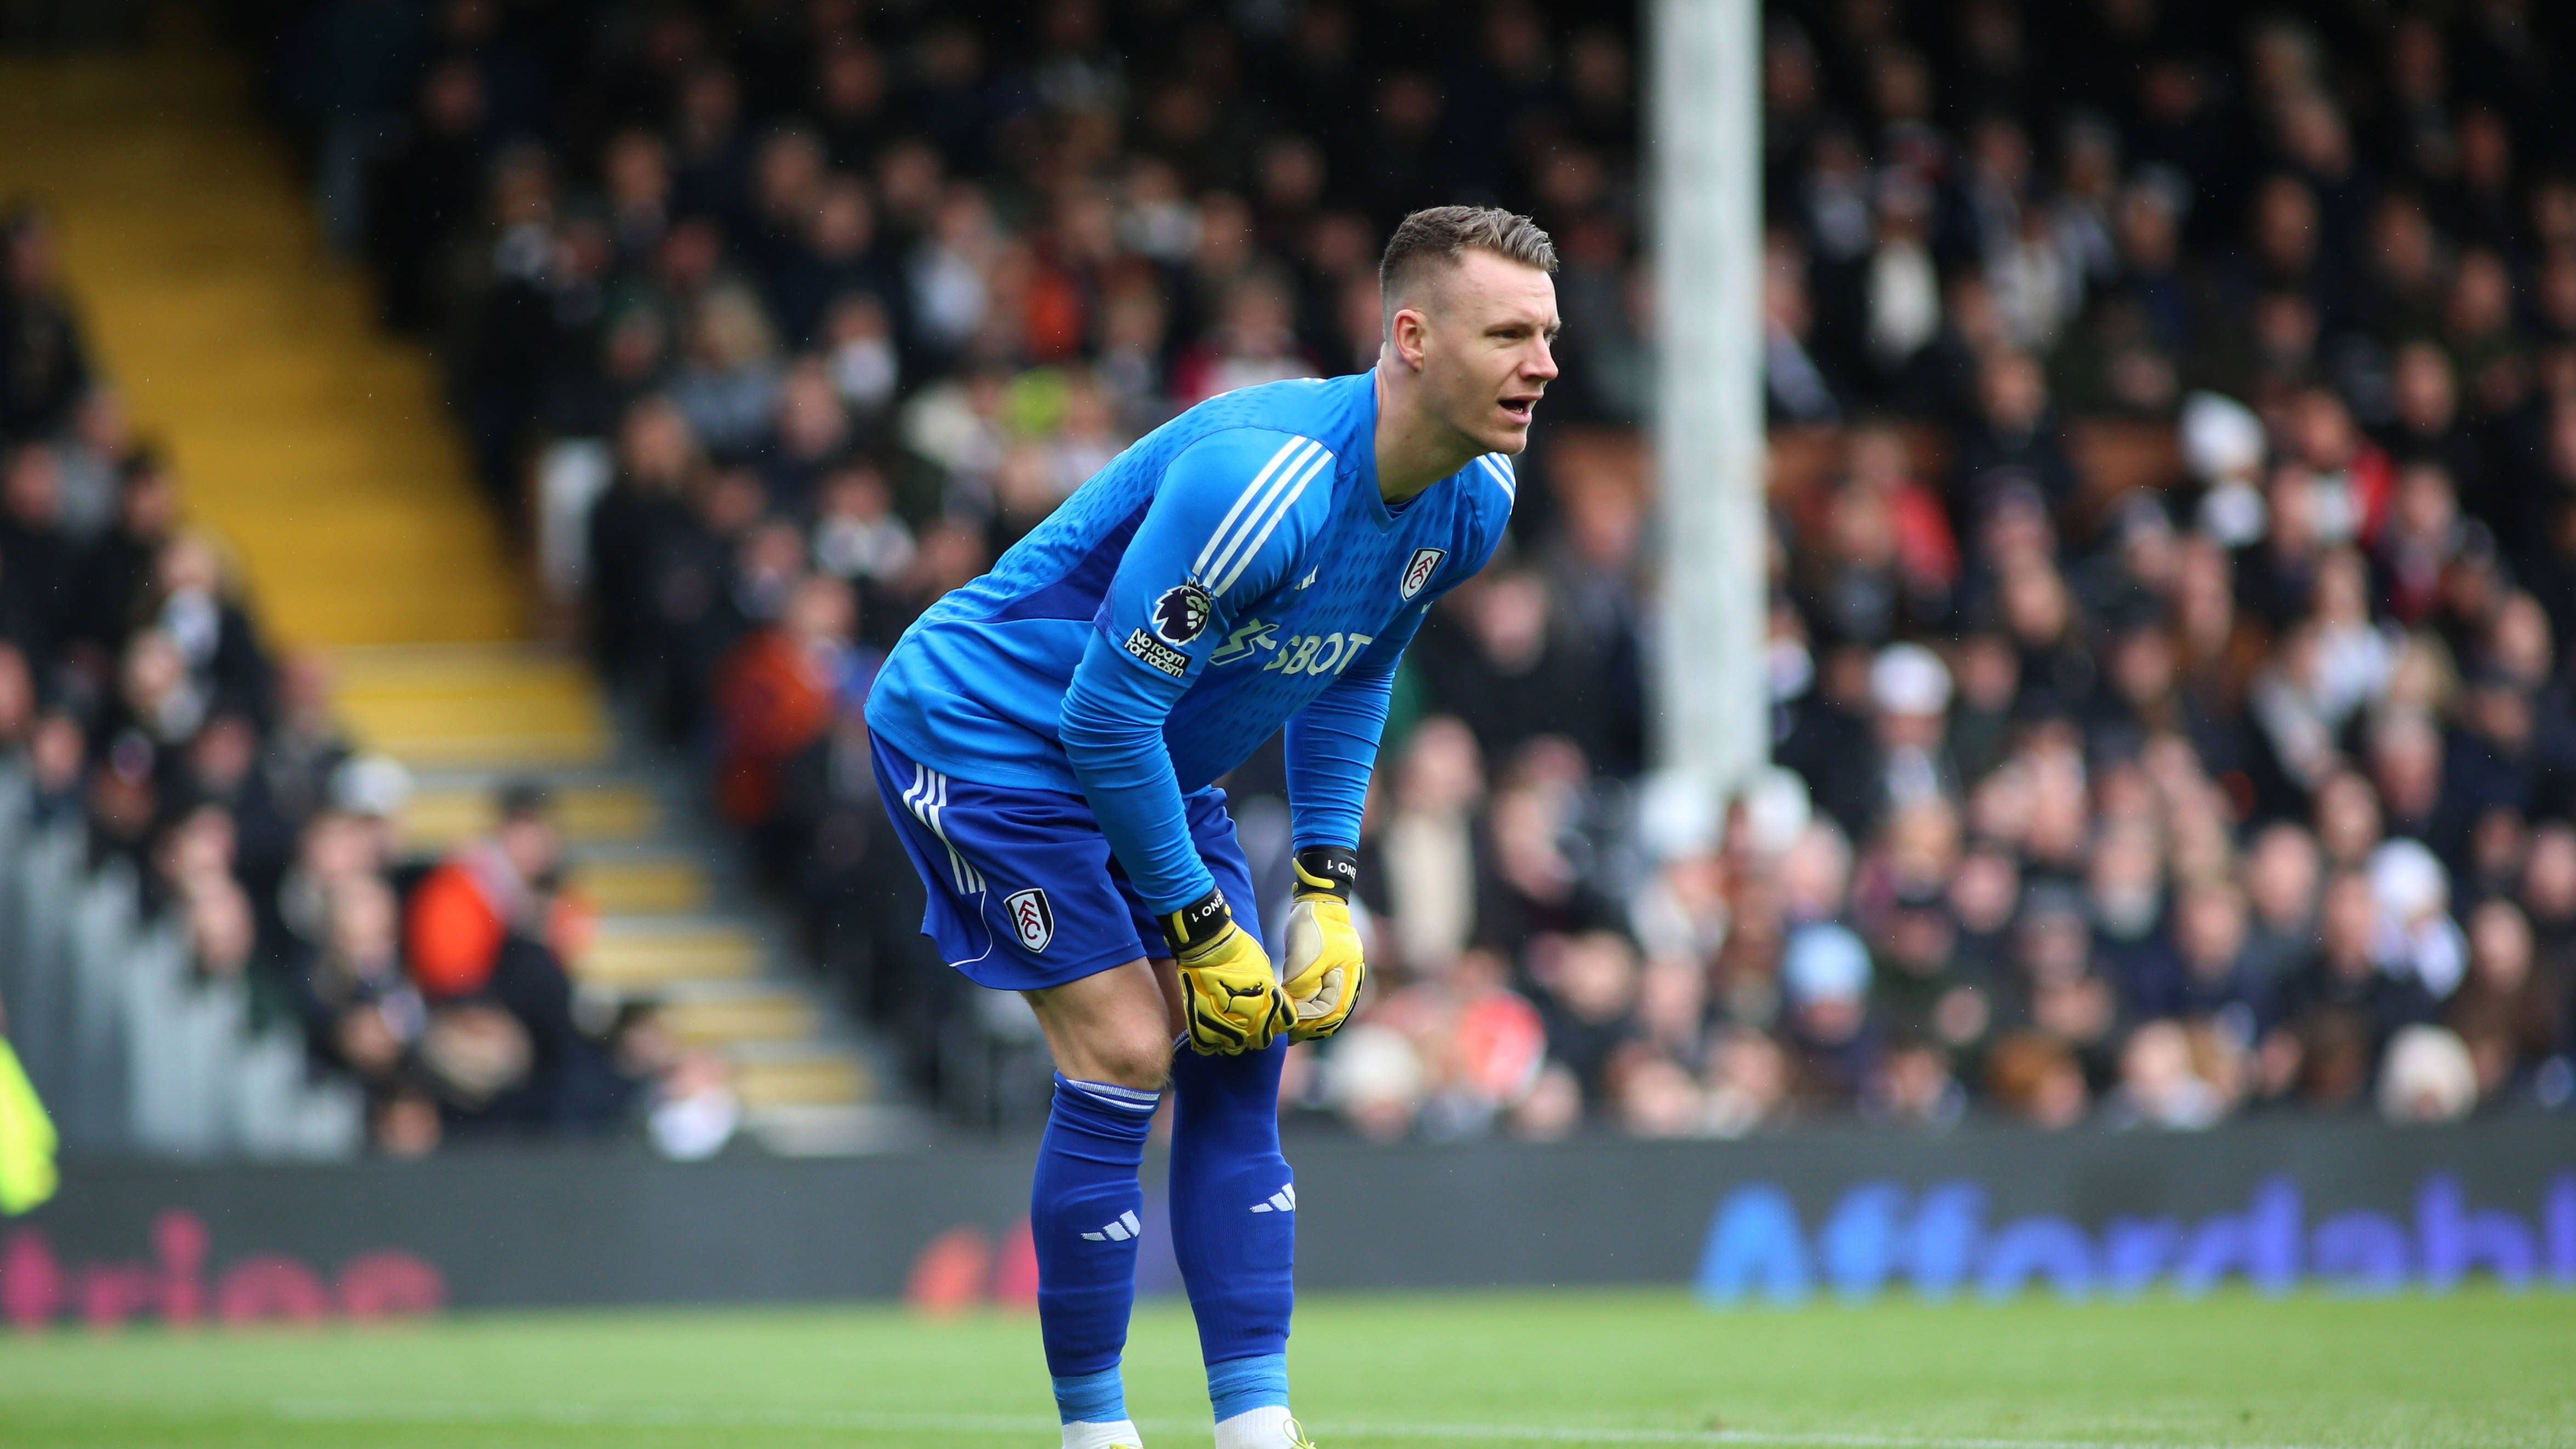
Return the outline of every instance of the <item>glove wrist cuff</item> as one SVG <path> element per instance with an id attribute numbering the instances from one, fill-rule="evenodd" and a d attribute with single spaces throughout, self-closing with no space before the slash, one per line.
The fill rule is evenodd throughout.
<path id="1" fill-rule="evenodd" d="M 1158 920 L 1166 940 L 1176 956 L 1221 937 L 1231 925 L 1230 909 L 1220 889 L 1211 889 L 1207 894 L 1189 905 L 1160 914 Z"/>
<path id="2" fill-rule="evenodd" d="M 1359 858 L 1354 850 L 1338 846 L 1309 846 L 1297 850 L 1292 858 L 1296 882 L 1295 894 L 1301 897 L 1330 896 L 1347 903 L 1355 890 Z"/>

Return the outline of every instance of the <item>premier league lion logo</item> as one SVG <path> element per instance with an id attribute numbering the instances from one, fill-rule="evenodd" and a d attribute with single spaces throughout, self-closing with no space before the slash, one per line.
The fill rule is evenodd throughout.
<path id="1" fill-rule="evenodd" d="M 1152 615 L 1154 630 L 1165 640 L 1176 645 L 1185 645 L 1202 633 L 1212 614 L 1212 599 L 1205 589 L 1193 581 L 1180 584 L 1164 592 L 1156 602 Z"/>

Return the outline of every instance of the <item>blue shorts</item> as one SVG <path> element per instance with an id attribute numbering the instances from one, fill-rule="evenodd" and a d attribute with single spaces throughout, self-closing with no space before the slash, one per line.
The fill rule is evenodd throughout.
<path id="1" fill-rule="evenodd" d="M 1170 950 L 1146 903 L 1136 894 L 1085 799 L 1043 789 L 977 785 L 912 762 L 878 733 L 871 738 L 875 778 L 895 831 L 927 889 L 922 929 L 950 964 L 983 987 L 1031 991 L 1056 986 L 1135 960 L 1167 957 Z M 1237 913 L 1237 924 L 1259 932 L 1249 871 L 1220 787 L 1210 786 L 1185 796 L 1186 817 L 1194 848 Z"/>

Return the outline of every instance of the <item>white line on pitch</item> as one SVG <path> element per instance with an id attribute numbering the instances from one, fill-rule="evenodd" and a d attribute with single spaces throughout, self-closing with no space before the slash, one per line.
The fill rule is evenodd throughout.
<path id="1" fill-rule="evenodd" d="M 2127 1440 L 2050 1440 L 1727 1429 L 1711 1430 L 1445 1424 L 1351 1424 L 1334 1424 L 1337 1432 L 1359 1438 L 1414 1438 L 1432 1440 L 1503 1440 L 1522 1442 L 1648 1444 L 1757 1445 L 1793 1446 L 1797 1449 L 2182 1449 L 2186 1446 Z M 2225 1449 L 2304 1449 L 2308 1446 L 2230 1445 Z"/>
<path id="2" fill-rule="evenodd" d="M 273 1411 L 282 1418 L 326 1422 L 537 1423 L 608 1427 L 762 1427 L 926 1434 L 1053 1433 L 1060 1427 L 1052 1417 L 937 1415 L 828 1410 L 741 1410 L 671 1406 L 557 1404 L 499 1405 L 441 1401 L 369 1401 L 338 1399 L 287 1399 L 274 1402 Z M 1625 1445 L 1787 1446 L 1791 1449 L 2215 1449 L 2162 1442 L 2118 1439 L 2078 1440 L 1719 1429 L 1714 1430 L 1518 1425 L 1354 1422 L 1329 1424 L 1329 1431 L 1358 1439 Z M 1145 1419 L 1138 1426 L 1153 1433 L 1192 1434 L 1206 1432 L 1205 1421 Z M 2224 1449 L 2313 1449 L 2309 1446 L 2228 1444 Z"/>

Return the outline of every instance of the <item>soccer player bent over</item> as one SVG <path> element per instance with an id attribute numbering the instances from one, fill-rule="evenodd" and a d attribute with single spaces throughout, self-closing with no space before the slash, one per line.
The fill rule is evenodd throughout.
<path id="1" fill-rule="evenodd" d="M 1176 1095 L 1169 1209 L 1179 1264 L 1200 1332 L 1221 1449 L 1284 1449 L 1307 1442 L 1289 1414 L 1286 1375 L 1296 1194 L 1276 1133 L 1278 1083 L 1287 1042 L 1330 1035 L 1352 1010 L 1364 967 L 1349 912 L 1361 811 L 1398 660 L 1432 602 L 1483 567 L 1504 533 L 1534 406 L 1556 371 L 1553 243 L 1527 219 L 1492 209 L 1444 206 L 1406 217 L 1382 258 L 1385 329 L 1377 367 L 1362 375 L 1246 387 L 1194 407 L 1122 452 L 980 578 L 935 603 L 892 651 L 868 703 L 877 778 L 907 852 L 929 888 L 924 928 L 955 967 L 983 986 L 1024 992 L 1040 1020 L 1058 1075 L 1031 1193 L 1041 1328 L 1067 1449 L 1142 1445 L 1126 1410 L 1119 1367 L 1132 1304 L 1143 1146 L 1162 1091 Z M 1298 886 L 1275 971 L 1219 778 L 1283 725 Z"/>

